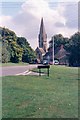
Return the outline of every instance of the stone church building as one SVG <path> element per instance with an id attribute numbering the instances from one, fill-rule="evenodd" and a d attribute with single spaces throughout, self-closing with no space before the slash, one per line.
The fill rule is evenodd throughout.
<path id="1" fill-rule="evenodd" d="M 45 30 L 44 21 L 43 23 L 43 19 L 42 17 L 40 27 L 40 31 L 38 37 L 39 48 L 38 46 L 35 51 L 37 56 L 37 60 L 39 63 L 43 62 L 43 56 L 46 54 L 47 50 L 47 35 Z"/>
<path id="2" fill-rule="evenodd" d="M 36 49 L 35 51 L 37 56 L 37 62 L 39 63 L 43 63 L 44 58 L 45 59 L 48 60 L 49 57 L 49 62 L 51 62 L 52 64 L 53 60 L 53 43 L 52 39 L 49 43 L 49 47 L 47 50 L 47 35 L 45 30 L 44 21 L 43 23 L 43 19 L 42 17 L 40 27 L 40 31 L 38 37 L 38 41 L 39 45 Z M 65 50 L 63 45 L 60 45 L 62 46 L 58 49 L 57 47 L 54 51 L 54 59 L 55 59 L 59 60 L 59 64 L 63 65 L 61 64 L 63 64 L 67 65 L 65 64 L 68 64 L 69 52 L 68 54 L 66 50 Z"/>

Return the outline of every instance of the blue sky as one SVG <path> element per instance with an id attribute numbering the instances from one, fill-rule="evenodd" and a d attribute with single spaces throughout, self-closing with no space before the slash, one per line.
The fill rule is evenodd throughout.
<path id="1" fill-rule="evenodd" d="M 0 7 L 1 11 L 0 16 L 0 26 L 4 27 L 4 26 L 14 31 L 18 36 L 22 36 L 26 37 L 31 45 L 34 49 L 38 46 L 38 38 L 40 23 L 41 18 L 43 17 L 44 21 L 44 23 L 46 31 L 48 37 L 47 39 L 49 43 L 49 41 L 53 35 L 61 33 L 64 37 L 69 37 L 73 34 L 78 31 L 78 2 L 74 0 L 75 1 L 65 0 L 65 2 L 64 2 L 61 0 L 54 1 L 52 0 L 13 0 L 15 1 L 7 0 L 2 0 L 2 2 L 0 2 Z"/>
<path id="2" fill-rule="evenodd" d="M 17 13 L 21 8 L 22 2 L 2 2 L 2 14 L 7 15 L 12 15 L 10 16 L 17 14 Z"/>

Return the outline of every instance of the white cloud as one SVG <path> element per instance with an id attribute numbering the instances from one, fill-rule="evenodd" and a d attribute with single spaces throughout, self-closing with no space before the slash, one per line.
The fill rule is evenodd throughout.
<path id="1" fill-rule="evenodd" d="M 76 27 L 74 28 L 73 28 L 69 26 L 67 26 L 71 21 L 70 22 L 71 18 L 68 13 L 66 16 L 67 11 L 66 10 L 68 9 L 68 5 L 66 8 L 66 5 L 61 3 L 56 3 L 56 6 L 51 8 L 49 4 L 49 0 L 28 0 L 22 4 L 21 9 L 17 14 L 18 15 L 11 17 L 13 16 L 0 16 L 0 27 L 1 25 L 9 28 L 15 31 L 16 34 L 17 32 L 17 35 L 26 37 L 33 48 L 36 48 L 38 44 L 38 38 L 40 23 L 40 21 L 42 17 L 44 18 L 44 22 L 46 31 L 48 38 L 48 42 L 52 36 L 53 35 L 59 33 L 63 34 L 65 36 L 69 36 L 74 33 L 77 29 Z M 54 5 L 54 2 L 53 3 Z"/>
<path id="2" fill-rule="evenodd" d="M 5 26 L 6 25 L 7 27 L 7 24 L 10 24 L 12 17 L 10 16 L 6 16 L 1 14 L 0 17 L 0 26 Z"/>
<path id="3" fill-rule="evenodd" d="M 57 17 L 58 18 L 62 20 L 63 20 L 65 19 L 61 16 L 62 12 L 63 14 L 64 8 L 59 5 L 58 6 L 57 8 L 53 10 L 53 9 L 50 8 L 49 3 L 48 1 L 42 0 L 38 1 L 40 0 L 28 0 L 22 5 L 22 9 L 23 11 L 28 13 L 32 15 L 33 16 L 34 16 L 39 19 L 42 17 L 47 18 L 47 20 L 50 20 L 48 21 L 53 20 L 54 23 L 57 19 L 58 21 Z M 54 16 L 54 20 L 53 18 Z"/>

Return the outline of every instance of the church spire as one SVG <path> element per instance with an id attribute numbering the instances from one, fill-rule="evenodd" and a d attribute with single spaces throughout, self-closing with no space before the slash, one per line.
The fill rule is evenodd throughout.
<path id="1" fill-rule="evenodd" d="M 43 18 L 41 20 L 40 30 L 39 35 L 39 47 L 44 49 L 45 53 L 47 49 L 47 34 L 46 34 L 44 25 Z"/>
<path id="2" fill-rule="evenodd" d="M 41 21 L 40 30 L 40 34 L 45 34 L 46 33 L 45 30 L 43 19 L 42 17 Z"/>

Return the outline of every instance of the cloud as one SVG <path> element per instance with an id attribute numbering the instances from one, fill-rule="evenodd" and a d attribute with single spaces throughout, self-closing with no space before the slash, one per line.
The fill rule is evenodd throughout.
<path id="1" fill-rule="evenodd" d="M 72 6 L 73 7 L 70 7 L 64 3 L 57 2 L 55 5 L 55 3 L 48 0 L 27 0 L 27 1 L 23 3 L 19 12 L 14 16 L 7 16 L 1 15 L 0 18 L 0 25 L 10 28 L 10 29 L 15 31 L 15 34 L 16 32 L 18 36 L 22 36 L 26 37 L 33 48 L 36 48 L 38 45 L 38 37 L 40 25 L 40 21 L 43 16 L 44 20 L 44 23 L 46 31 L 48 38 L 48 42 L 54 34 L 60 33 L 64 35 L 65 36 L 69 36 L 75 32 L 77 28 L 76 27 L 77 20 L 76 17 L 76 11 L 77 7 L 74 7 L 73 3 Z M 51 2 L 52 4 L 49 3 Z M 74 18 L 75 16 L 75 20 Z"/>
<path id="2" fill-rule="evenodd" d="M 65 6 L 65 10 L 64 15 L 66 19 L 66 26 L 70 28 L 78 28 L 78 3 L 67 3 Z"/>
<path id="3" fill-rule="evenodd" d="M 7 24 L 10 24 L 12 17 L 10 16 L 6 16 L 1 14 L 0 17 L 0 24 L 1 26 L 5 26 L 6 25 L 7 27 Z"/>

